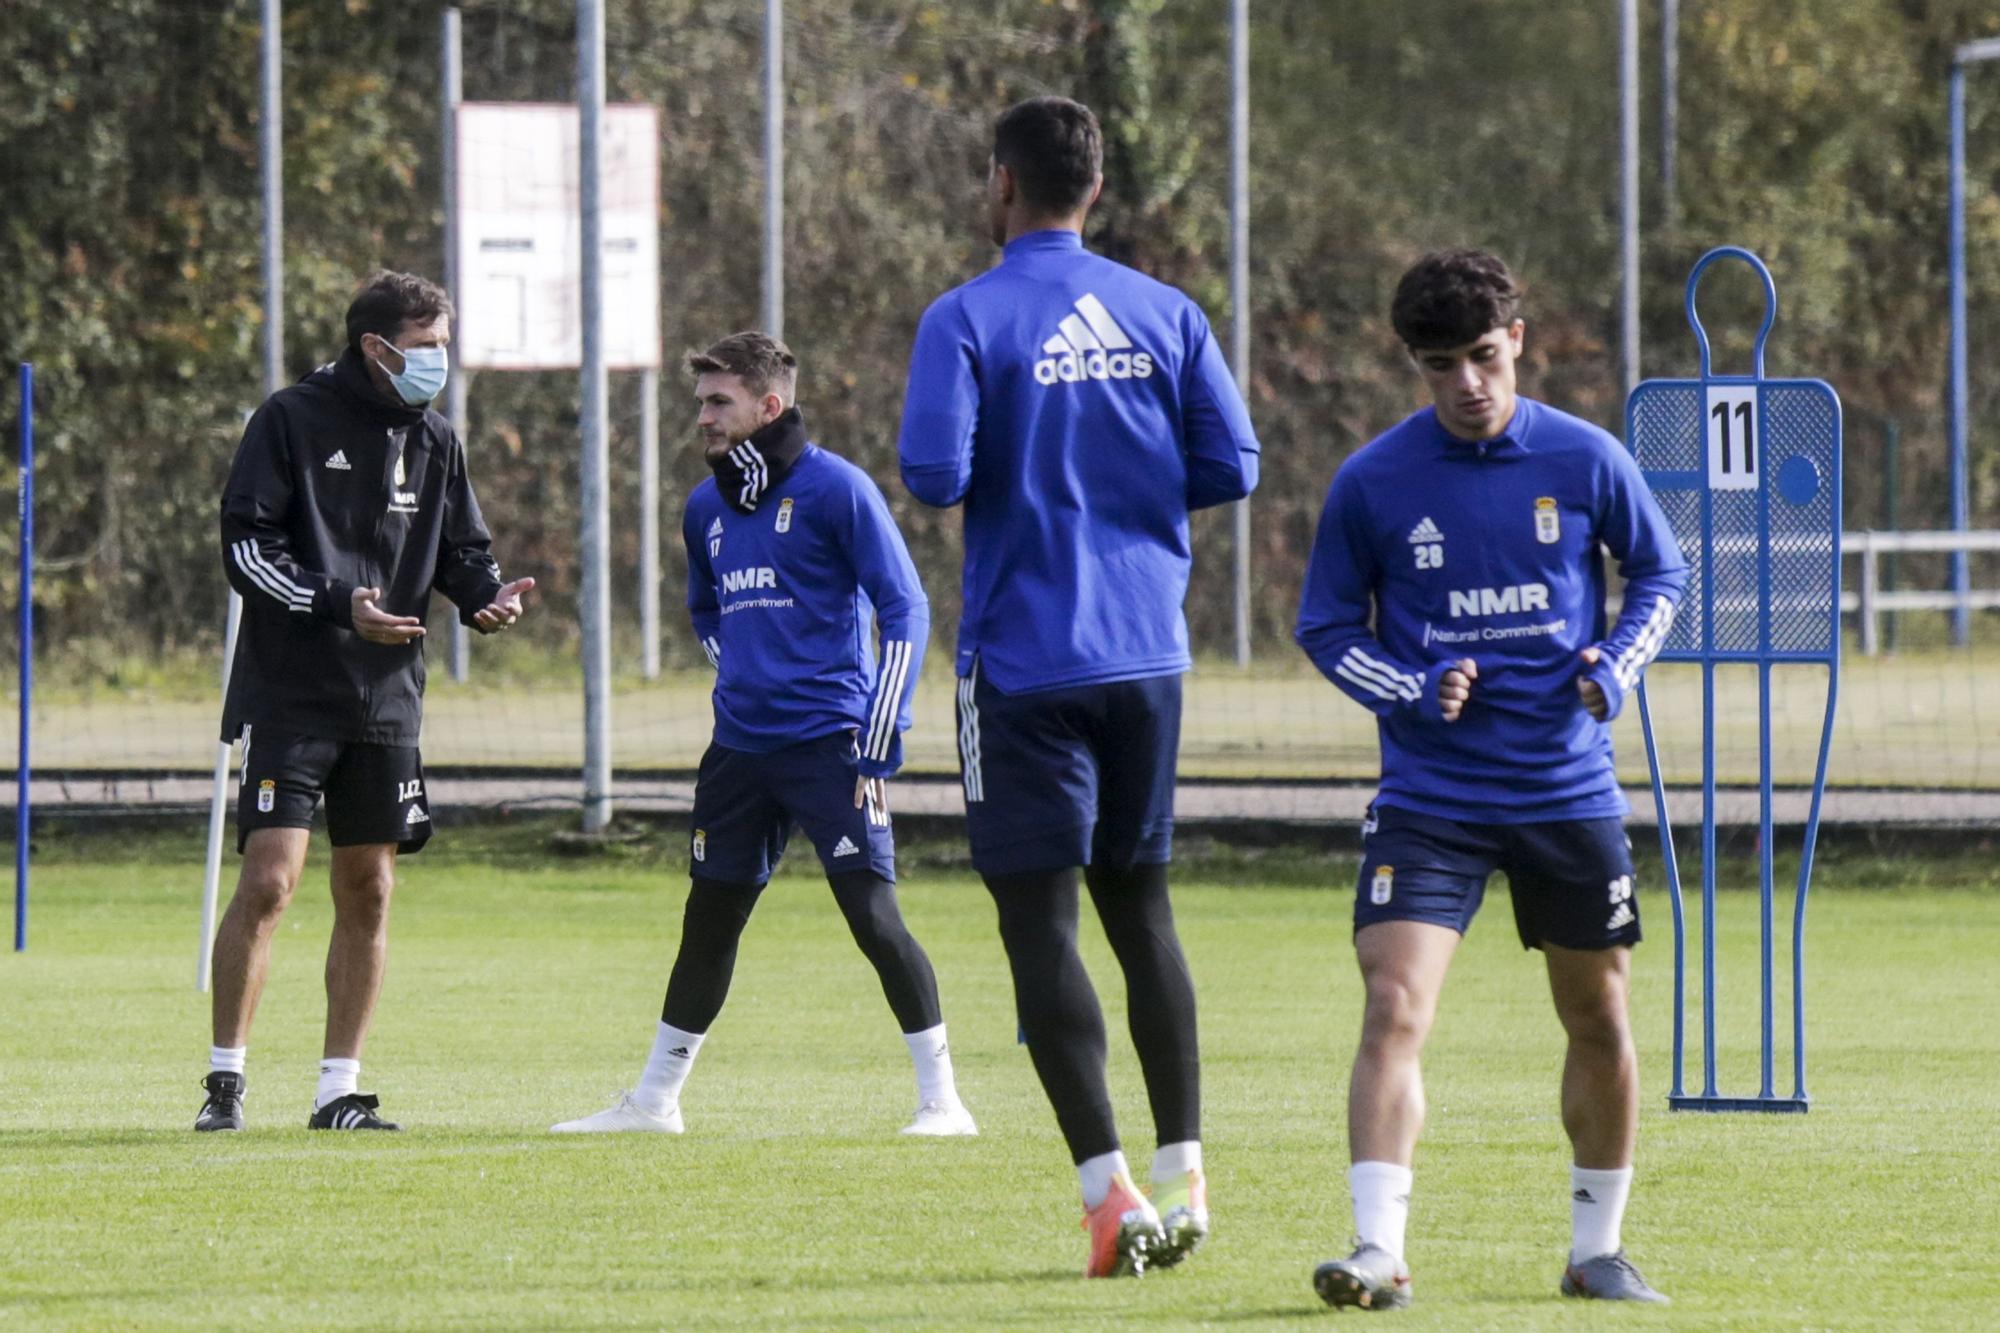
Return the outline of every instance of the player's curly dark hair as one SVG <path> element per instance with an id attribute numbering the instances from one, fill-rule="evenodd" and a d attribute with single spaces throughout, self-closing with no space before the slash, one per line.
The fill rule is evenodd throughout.
<path id="1" fill-rule="evenodd" d="M 689 352 L 685 358 L 686 369 L 692 374 L 724 373 L 737 375 L 755 398 L 774 390 L 787 405 L 794 399 L 798 359 L 784 343 L 762 332 L 744 331 L 725 336 L 700 352 Z"/>
<path id="2" fill-rule="evenodd" d="M 454 310 L 450 297 L 438 284 L 414 274 L 383 270 L 371 274 L 356 293 L 346 313 L 345 320 L 348 344 L 358 351 L 363 334 L 374 333 L 392 343 L 405 324 L 428 325 L 440 318 L 452 318 Z"/>
<path id="3" fill-rule="evenodd" d="M 1510 326 L 1517 316 L 1521 292 L 1505 263 L 1491 252 L 1470 248 L 1455 248 L 1428 252 L 1398 282 L 1390 315 L 1397 336 L 1413 350 L 1454 348 L 1475 341 L 1493 329 Z"/>
<path id="4" fill-rule="evenodd" d="M 1069 214 L 1086 205 L 1103 166 L 1103 136 L 1097 119 L 1088 107 L 1063 96 L 1043 96 L 1022 101 L 1004 111 L 995 122 L 993 153 L 995 163 L 1008 168 L 1028 205 L 1049 215 Z"/>

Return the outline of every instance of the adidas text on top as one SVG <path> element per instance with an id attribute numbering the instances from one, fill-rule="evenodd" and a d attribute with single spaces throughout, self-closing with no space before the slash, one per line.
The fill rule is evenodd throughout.
<path id="1" fill-rule="evenodd" d="M 1042 343 L 1043 357 L 1034 363 L 1035 380 L 1044 386 L 1093 380 L 1102 381 L 1150 378 L 1154 369 L 1153 358 L 1147 353 L 1133 350 L 1133 341 L 1097 296 L 1087 293 L 1075 301 L 1073 311 L 1058 321 L 1057 332 Z"/>

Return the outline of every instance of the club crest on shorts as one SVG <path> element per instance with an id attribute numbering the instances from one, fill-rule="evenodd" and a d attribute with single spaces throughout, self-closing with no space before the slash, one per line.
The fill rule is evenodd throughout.
<path id="1" fill-rule="evenodd" d="M 704 829 L 697 828 L 693 831 L 691 843 L 691 853 L 694 860 L 698 862 L 705 861 L 706 849 L 706 834 Z"/>
<path id="2" fill-rule="evenodd" d="M 1382 865 L 1376 867 L 1373 875 L 1370 894 L 1370 902 L 1375 905 L 1385 905 L 1390 901 L 1393 889 L 1394 866 Z"/>
<path id="3" fill-rule="evenodd" d="M 1535 529 L 1537 540 L 1542 544 L 1556 544 L 1560 538 L 1560 521 L 1558 503 L 1553 497 L 1538 497 L 1535 502 Z"/>
<path id="4" fill-rule="evenodd" d="M 713 520 L 706 533 L 710 555 L 712 559 L 719 556 L 722 539 L 723 527 L 720 517 Z"/>
<path id="5" fill-rule="evenodd" d="M 792 498 L 788 497 L 781 501 L 777 511 L 775 526 L 775 531 L 781 534 L 789 532 L 792 522 L 794 503 Z"/>
<path id="6" fill-rule="evenodd" d="M 257 810 L 261 813 L 269 813 L 274 809 L 275 795 L 275 781 L 267 778 L 260 781 L 258 786 L 257 803 Z"/>

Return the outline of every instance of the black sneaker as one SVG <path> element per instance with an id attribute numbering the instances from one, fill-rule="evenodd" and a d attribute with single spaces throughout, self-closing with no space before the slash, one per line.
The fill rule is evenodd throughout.
<path id="1" fill-rule="evenodd" d="M 1573 1263 L 1567 1266 L 1559 1287 L 1563 1296 L 1589 1299 L 1624 1300 L 1646 1303 L 1669 1303 L 1668 1298 L 1651 1287 L 1621 1250 L 1609 1254 L 1597 1256 L 1580 1264 Z"/>
<path id="2" fill-rule="evenodd" d="M 1353 1307 L 1375 1311 L 1404 1308 L 1410 1304 L 1412 1289 L 1409 1271 L 1397 1258 L 1381 1247 L 1362 1243 L 1347 1259 L 1324 1262 L 1314 1271 L 1313 1282 L 1316 1292 L 1328 1306 Z"/>
<path id="3" fill-rule="evenodd" d="M 242 1100 L 246 1084 L 244 1074 L 215 1070 L 201 1081 L 208 1095 L 193 1128 L 199 1132 L 239 1131 L 244 1128 Z"/>
<path id="4" fill-rule="evenodd" d="M 375 1095 L 354 1093 L 341 1096 L 314 1111 L 309 1119 L 308 1128 L 318 1130 L 371 1130 L 400 1131 L 400 1126 L 382 1119 L 374 1113 L 380 1102 Z"/>

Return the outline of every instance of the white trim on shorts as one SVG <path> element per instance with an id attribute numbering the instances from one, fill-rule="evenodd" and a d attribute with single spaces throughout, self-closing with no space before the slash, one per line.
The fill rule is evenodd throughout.
<path id="1" fill-rule="evenodd" d="M 976 701 L 979 661 L 975 656 L 970 674 L 959 680 L 957 694 L 959 718 L 958 738 L 965 798 L 968 803 L 984 801 L 984 789 L 981 757 L 979 713 Z"/>

